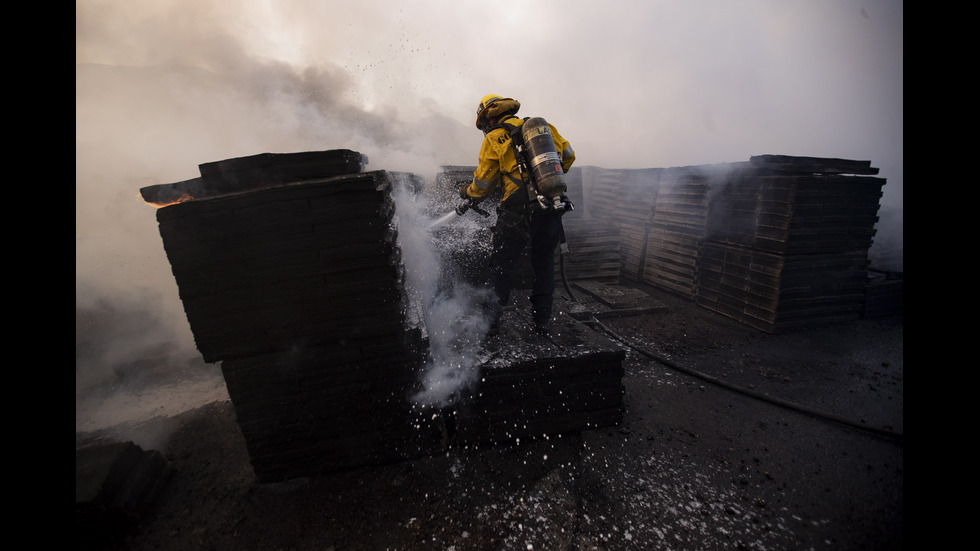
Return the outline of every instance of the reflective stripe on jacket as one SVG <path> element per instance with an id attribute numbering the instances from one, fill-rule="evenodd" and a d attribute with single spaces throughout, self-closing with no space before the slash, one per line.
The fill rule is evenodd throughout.
<path id="1" fill-rule="evenodd" d="M 477 168 L 474 172 L 473 180 L 466 190 L 468 195 L 475 198 L 487 197 L 499 186 L 503 185 L 503 200 L 521 189 L 521 176 L 519 172 L 510 136 L 505 128 L 498 126 L 486 134 L 480 149 Z M 562 137 L 554 126 L 549 123 L 554 143 L 560 157 L 563 170 L 567 173 L 575 159 L 575 154 L 569 142 Z M 514 116 L 510 116 L 501 121 L 519 127 L 525 120 Z"/>

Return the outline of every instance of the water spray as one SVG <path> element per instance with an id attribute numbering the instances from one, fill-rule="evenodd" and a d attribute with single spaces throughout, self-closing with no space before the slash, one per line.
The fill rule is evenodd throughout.
<path id="1" fill-rule="evenodd" d="M 458 216 L 464 215 L 467 210 L 472 210 L 484 217 L 489 217 L 490 213 L 487 211 L 482 209 L 478 206 L 479 201 L 471 199 L 468 199 L 453 211 L 437 219 L 428 225 L 427 229 L 431 230 L 444 224 Z"/>
<path id="2" fill-rule="evenodd" d="M 456 216 L 456 212 L 450 212 L 436 220 L 430 223 L 427 227 L 428 230 L 431 230 L 442 225 L 446 223 L 452 219 Z"/>
<path id="3" fill-rule="evenodd" d="M 480 345 L 490 325 L 490 320 L 483 308 L 488 301 L 488 289 L 453 280 L 444 280 L 443 266 L 434 245 L 446 238 L 455 238 L 451 235 L 437 236 L 430 231 L 473 209 L 484 217 L 490 214 L 477 206 L 479 200 L 470 200 L 431 222 L 421 214 L 431 204 L 424 196 L 413 195 L 405 185 L 396 190 L 395 198 L 398 210 L 398 236 L 406 266 L 406 291 L 411 294 L 421 307 L 428 341 L 428 355 L 418 381 L 420 387 L 407 398 L 418 407 L 439 408 L 450 407 L 477 384 L 480 371 L 488 359 Z"/>

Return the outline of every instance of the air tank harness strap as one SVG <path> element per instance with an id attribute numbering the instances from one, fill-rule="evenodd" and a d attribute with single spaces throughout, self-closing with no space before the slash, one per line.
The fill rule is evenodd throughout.
<path id="1" fill-rule="evenodd" d="M 547 206 L 539 201 L 539 193 L 533 176 L 530 171 L 528 160 L 525 155 L 525 149 L 524 138 L 520 127 L 506 122 L 502 122 L 496 125 L 506 130 L 511 139 L 511 144 L 521 179 L 520 183 L 515 177 L 510 177 L 513 182 L 518 185 L 524 190 L 526 202 L 531 213 Z M 526 121 L 531 117 L 525 117 L 522 121 Z"/>

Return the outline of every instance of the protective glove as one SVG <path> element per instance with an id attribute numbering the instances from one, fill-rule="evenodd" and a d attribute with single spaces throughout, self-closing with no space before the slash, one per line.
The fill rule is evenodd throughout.
<path id="1" fill-rule="evenodd" d="M 459 196 L 465 200 L 469 200 L 470 198 L 467 191 L 470 185 L 470 182 L 464 182 L 461 186 L 459 190 Z"/>

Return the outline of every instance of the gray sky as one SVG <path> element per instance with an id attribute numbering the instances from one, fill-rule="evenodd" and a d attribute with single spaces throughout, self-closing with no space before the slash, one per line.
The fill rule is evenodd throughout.
<path id="1" fill-rule="evenodd" d="M 151 2 L 120 0 L 76 0 L 76 297 L 79 304 L 100 299 L 140 302 L 148 296 L 169 308 L 184 339 L 188 336 L 152 209 L 138 198 L 139 187 L 194 178 L 200 163 L 260 153 L 349 148 L 369 155 L 369 169 L 405 170 L 431 176 L 440 164 L 474 164 L 482 135 L 473 127 L 476 103 L 491 92 L 521 101 L 521 115 L 540 115 L 553 122 L 576 149 L 579 164 L 615 168 L 642 168 L 743 161 L 756 154 L 781 154 L 870 160 L 887 181 L 883 205 L 903 206 L 903 9 L 901 0 L 662 0 L 564 1 L 374 0 L 175 0 Z"/>

